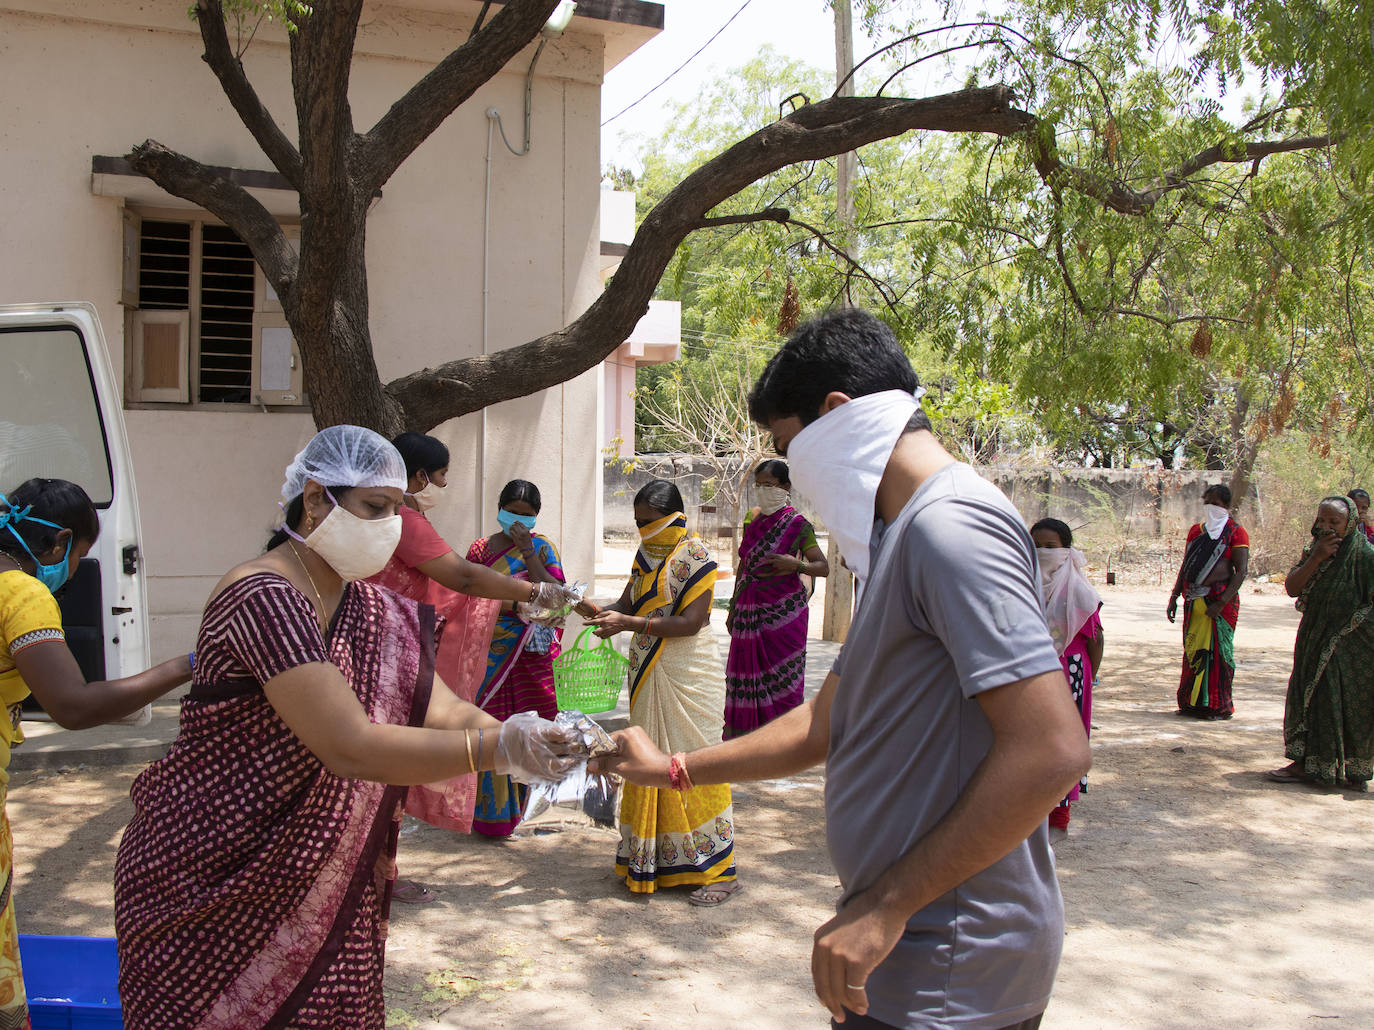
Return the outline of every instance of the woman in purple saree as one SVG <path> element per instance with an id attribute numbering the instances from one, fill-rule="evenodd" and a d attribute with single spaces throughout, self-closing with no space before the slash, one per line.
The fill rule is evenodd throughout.
<path id="1" fill-rule="evenodd" d="M 760 504 L 744 518 L 735 588 L 727 621 L 730 645 L 726 666 L 726 690 L 724 739 L 744 735 L 800 705 L 803 700 L 809 593 L 800 576 L 825 577 L 830 569 L 809 522 L 788 503 L 790 483 L 786 462 L 775 459 L 763 462 L 755 472 L 755 495 Z"/>
<path id="2" fill-rule="evenodd" d="M 359 580 L 378 572 L 395 548 L 405 476 L 400 457 L 386 440 L 359 427 L 337 426 L 318 433 L 287 471 L 287 521 L 264 555 L 237 567 L 222 579 L 206 608 L 198 638 L 191 692 L 182 704 L 180 733 L 167 754 L 138 777 L 131 792 L 136 814 L 121 840 L 116 867 L 115 902 L 124 1024 L 129 1030 L 292 1027 L 381 1029 L 384 1024 L 383 959 L 399 817 L 407 786 L 492 768 L 514 776 L 558 779 L 569 763 L 563 731 L 532 715 L 501 724 L 457 698 L 433 676 L 437 621 L 433 609 Z"/>

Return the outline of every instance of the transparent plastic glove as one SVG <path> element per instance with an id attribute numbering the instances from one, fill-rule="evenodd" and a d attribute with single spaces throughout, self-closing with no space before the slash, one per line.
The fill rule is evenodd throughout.
<path id="1" fill-rule="evenodd" d="M 558 725 L 531 712 L 512 715 L 502 725 L 495 754 L 494 771 L 523 783 L 558 782 L 587 758 L 584 750 L 579 748 L 582 739 L 575 729 Z"/>
<path id="2" fill-rule="evenodd" d="M 586 590 L 585 585 L 580 583 L 569 585 L 541 581 L 537 586 L 537 591 L 532 601 L 518 603 L 515 610 L 517 615 L 525 621 L 554 626 L 562 626 L 567 615 L 581 602 Z"/>
<path id="3" fill-rule="evenodd" d="M 540 582 L 537 586 L 537 593 L 530 603 L 535 607 L 549 609 L 569 608 L 579 602 L 581 597 L 562 584 L 551 582 Z"/>

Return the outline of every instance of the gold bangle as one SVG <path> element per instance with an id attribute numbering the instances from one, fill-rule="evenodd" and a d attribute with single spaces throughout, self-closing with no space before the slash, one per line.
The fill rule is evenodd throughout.
<path id="1" fill-rule="evenodd" d="M 478 758 L 480 759 L 483 754 L 483 729 L 479 728 Z M 473 773 L 477 772 L 476 766 L 474 766 Z"/>
<path id="2" fill-rule="evenodd" d="M 647 636 L 649 634 L 652 623 L 652 617 L 645 617 L 645 624 L 642 630 L 642 633 Z"/>
<path id="3" fill-rule="evenodd" d="M 476 772 L 476 765 L 473 759 L 469 730 L 464 729 L 464 737 L 466 748 L 467 757 L 469 762 L 471 772 Z"/>

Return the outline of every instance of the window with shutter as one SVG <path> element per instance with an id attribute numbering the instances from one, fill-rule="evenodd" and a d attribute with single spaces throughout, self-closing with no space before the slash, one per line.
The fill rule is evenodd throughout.
<path id="1" fill-rule="evenodd" d="M 268 287 L 247 246 L 226 226 L 198 221 L 186 222 L 127 213 L 122 301 L 130 307 L 126 316 L 129 344 L 127 367 L 129 401 L 157 403 L 249 404 L 261 406 L 298 407 L 306 402 L 302 389 L 299 355 L 274 292 Z M 287 239 L 298 240 L 298 228 L 286 227 Z"/>
<path id="2" fill-rule="evenodd" d="M 255 264 L 250 250 L 228 227 L 204 224 L 201 229 L 200 305 L 198 399 L 204 402 L 233 402 L 248 403 L 252 401 L 253 333 Z"/>

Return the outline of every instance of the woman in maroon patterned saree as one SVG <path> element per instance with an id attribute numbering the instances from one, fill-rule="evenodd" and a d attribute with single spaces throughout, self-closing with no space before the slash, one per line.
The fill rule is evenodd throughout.
<path id="1" fill-rule="evenodd" d="M 389 442 L 356 427 L 331 427 L 317 435 L 287 471 L 287 523 L 265 555 L 237 567 L 222 580 L 203 615 L 190 694 L 183 700 L 180 733 L 167 754 L 138 777 L 130 794 L 137 811 L 118 848 L 115 894 L 122 1013 L 128 1030 L 298 1027 L 379 1030 L 384 1026 L 383 959 L 398 826 L 406 786 L 491 768 L 527 778 L 559 778 L 561 730 L 530 715 L 524 729 L 510 729 L 453 696 L 433 678 L 436 619 L 432 609 L 360 580 L 378 570 L 396 544 L 393 520 L 405 483 L 404 469 Z M 336 449 L 348 459 L 327 460 Z"/>

